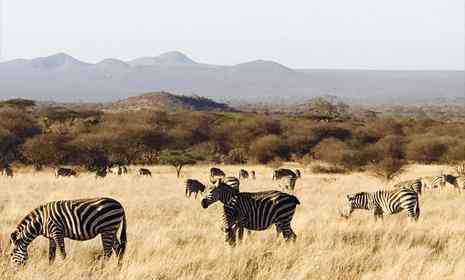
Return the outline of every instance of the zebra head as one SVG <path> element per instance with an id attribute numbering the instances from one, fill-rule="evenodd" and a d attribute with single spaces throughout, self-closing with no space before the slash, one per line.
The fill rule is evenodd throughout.
<path id="1" fill-rule="evenodd" d="M 15 231 L 11 233 L 10 240 L 13 247 L 11 254 L 10 254 L 12 262 L 17 265 L 24 265 L 26 262 L 28 255 L 27 249 L 28 245 L 28 244 L 21 236 L 20 232 L 16 229 Z"/>
<path id="2" fill-rule="evenodd" d="M 205 209 L 209 207 L 212 204 L 220 200 L 223 204 L 229 202 L 230 198 L 237 194 L 239 191 L 231 187 L 224 183 L 220 180 L 217 180 L 213 186 L 209 188 L 209 189 L 202 200 L 201 201 L 201 206 Z"/>
<path id="3" fill-rule="evenodd" d="M 359 193 L 347 195 L 347 203 L 345 209 L 347 213 L 345 214 L 341 213 L 341 216 L 345 218 L 349 218 L 352 212 L 356 209 L 369 209 L 370 197 L 368 193 L 364 192 Z"/>

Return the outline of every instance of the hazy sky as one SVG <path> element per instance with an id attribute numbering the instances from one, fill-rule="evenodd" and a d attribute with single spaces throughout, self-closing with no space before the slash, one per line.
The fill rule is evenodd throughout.
<path id="1" fill-rule="evenodd" d="M 309 1 L 237 0 L 233 1 L 213 0 L 186 1 L 96 0 L 64 1 L 55 0 L 1 0 L 3 4 L 0 20 L 3 29 L 2 60 L 45 56 L 58 52 L 65 52 L 83 61 L 94 62 L 110 56 L 126 60 L 142 56 L 155 56 L 165 51 L 180 50 L 197 61 L 215 64 L 235 64 L 256 59 L 274 60 L 294 68 L 352 68 L 375 69 L 464 69 L 465 59 L 464 0 L 317 0 Z"/>

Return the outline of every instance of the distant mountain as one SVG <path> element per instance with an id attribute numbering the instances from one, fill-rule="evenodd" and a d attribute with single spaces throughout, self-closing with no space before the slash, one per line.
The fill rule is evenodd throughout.
<path id="1" fill-rule="evenodd" d="M 116 59 L 106 59 L 96 64 L 86 63 L 63 53 L 35 59 L 18 59 L 0 63 L 0 99 L 20 97 L 46 101 L 51 100 L 61 102 L 108 102 L 121 99 L 144 92 L 165 91 L 189 95 L 196 94 L 223 101 L 280 104 L 289 102 L 298 103 L 308 99 L 324 95 L 335 95 L 350 103 L 379 104 L 389 103 L 406 104 L 436 100 L 457 100 L 453 98 L 465 96 L 465 71 L 379 71 L 357 70 L 312 70 L 292 69 L 274 61 L 256 60 L 229 66 L 204 64 L 191 59 L 181 52 L 168 52 L 158 56 L 138 58 L 130 61 L 123 61 Z"/>
<path id="2" fill-rule="evenodd" d="M 153 92 L 151 93 L 146 93 L 141 95 L 130 97 L 126 99 L 114 102 L 104 107 L 105 110 L 116 111 L 125 111 L 147 109 L 167 111 L 181 111 L 185 110 L 194 111 L 204 111 L 227 112 L 237 111 L 225 104 L 216 102 L 210 99 L 198 96 L 189 96 L 177 95 L 166 92 Z"/>

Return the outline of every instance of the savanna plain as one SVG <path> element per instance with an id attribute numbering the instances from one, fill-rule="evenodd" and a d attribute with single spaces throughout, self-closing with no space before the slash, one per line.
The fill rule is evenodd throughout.
<path id="1" fill-rule="evenodd" d="M 186 167 L 178 179 L 173 168 L 166 166 L 151 166 L 153 178 L 137 176 L 133 166 L 127 176 L 111 175 L 97 181 L 92 173 L 82 173 L 76 178 L 55 178 L 51 169 L 38 172 L 21 168 L 13 179 L 0 177 L 0 279 L 223 279 L 465 279 L 465 192 L 459 193 L 451 189 L 425 191 L 420 199 L 421 214 L 418 222 L 411 222 L 404 212 L 374 222 L 371 212 L 358 210 L 347 220 L 340 217 L 339 211 L 347 194 L 362 191 L 371 191 L 388 188 L 388 184 L 364 173 L 353 173 L 341 175 L 311 174 L 310 169 L 291 164 L 287 167 L 303 169 L 303 177 L 297 181 L 295 193 L 301 203 L 297 208 L 292 224 L 298 241 L 288 243 L 277 237 L 274 228 L 246 235 L 243 242 L 232 248 L 225 243 L 221 227 L 221 206 L 219 202 L 205 210 L 200 207 L 200 197 L 187 199 L 184 194 L 184 181 L 191 177 L 207 183 L 209 166 Z M 48 241 L 40 236 L 29 246 L 29 259 L 26 267 L 14 268 L 10 265 L 9 235 L 21 218 L 38 205 L 53 200 L 95 197 L 112 197 L 120 201 L 125 208 L 128 221 L 128 244 L 122 266 L 118 267 L 114 258 L 102 266 L 100 238 L 83 242 L 66 240 L 68 257 L 63 261 L 58 256 L 54 265 L 48 265 Z M 240 167 L 257 171 L 257 180 L 241 180 L 241 191 L 259 191 L 277 188 L 277 184 L 271 180 L 272 169 L 264 166 L 219 166 L 229 175 L 237 176 Z M 411 165 L 396 181 L 437 174 L 452 169 L 446 166 L 430 165 Z"/>

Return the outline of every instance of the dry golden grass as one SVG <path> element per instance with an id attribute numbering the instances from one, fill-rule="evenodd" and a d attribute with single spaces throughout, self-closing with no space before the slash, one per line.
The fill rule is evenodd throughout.
<path id="1" fill-rule="evenodd" d="M 460 195 L 452 191 L 440 192 L 426 192 L 421 199 L 421 216 L 417 223 L 410 222 L 404 213 L 387 217 L 377 223 L 367 211 L 354 212 L 350 220 L 341 219 L 338 214 L 338 206 L 347 193 L 362 191 L 373 191 L 384 186 L 380 181 L 361 173 L 342 175 L 315 175 L 306 170 L 302 179 L 297 182 L 296 194 L 301 202 L 293 221 L 293 228 L 298 236 L 297 243 L 288 243 L 276 238 L 274 229 L 254 233 L 234 248 L 229 248 L 220 229 L 221 205 L 217 204 L 204 211 L 200 206 L 200 200 L 185 199 L 183 181 L 187 178 L 197 178 L 205 182 L 208 166 L 185 168 L 182 179 L 176 179 L 173 168 L 152 166 L 153 178 L 140 178 L 133 173 L 123 177 L 111 176 L 97 182 L 91 174 L 83 174 L 77 178 L 54 179 L 50 170 L 37 173 L 23 169 L 14 179 L 0 178 L 0 279 L 131 279 L 465 279 L 465 193 Z M 109 195 L 117 199 L 125 206 L 128 219 L 128 246 L 121 271 L 116 265 L 115 258 L 102 268 L 98 257 L 101 253 L 100 238 L 85 242 L 67 241 L 68 258 L 63 262 L 59 257 L 53 267 L 48 265 L 48 240 L 38 237 L 29 248 L 29 260 L 26 267 L 15 270 L 10 267 L 8 237 L 18 221 L 36 206 L 47 201 Z M 271 168 L 256 166 L 248 166 L 257 171 L 257 181 L 243 181 L 240 189 L 247 191 L 272 189 L 276 186 L 271 180 Z M 435 166 L 411 166 L 400 180 L 438 173 L 444 168 Z M 240 166 L 223 167 L 228 174 L 237 175 Z"/>

